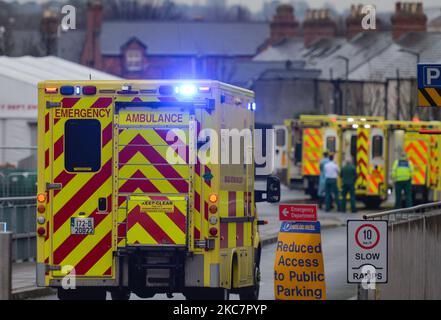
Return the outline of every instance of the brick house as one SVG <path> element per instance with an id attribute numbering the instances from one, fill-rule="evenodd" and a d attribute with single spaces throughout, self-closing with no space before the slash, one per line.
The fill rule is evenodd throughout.
<path id="1" fill-rule="evenodd" d="M 165 22 L 153 21 L 103 21 L 102 14 L 102 5 L 96 1 L 89 4 L 84 46 L 81 56 L 81 63 L 128 79 L 171 78 L 211 78 L 222 79 L 223 65 L 236 61 L 249 61 L 257 54 L 258 50 L 265 42 L 269 38 L 270 32 L 269 24 L 262 22 L 237 22 L 169 21 Z"/>

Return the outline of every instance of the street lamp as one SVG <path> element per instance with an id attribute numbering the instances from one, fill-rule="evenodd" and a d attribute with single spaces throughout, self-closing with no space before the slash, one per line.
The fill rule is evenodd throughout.
<path id="1" fill-rule="evenodd" d="M 345 62 L 346 70 L 345 79 L 346 77 L 345 90 L 345 112 L 348 112 L 348 87 L 349 69 L 349 62 L 350 62 L 349 58 L 341 55 L 339 55 L 335 58 L 343 60 Z"/>
<path id="2" fill-rule="evenodd" d="M 4 35 L 6 31 L 5 27 L 3 25 L 1 26 L 0 27 L 0 53 L 1 55 L 5 55 L 5 48 Z"/>
<path id="3" fill-rule="evenodd" d="M 420 61 L 420 54 L 422 53 L 414 51 L 408 49 L 402 48 L 401 49 L 400 47 L 399 52 L 404 52 L 412 55 L 416 57 L 417 61 L 417 65 Z"/>

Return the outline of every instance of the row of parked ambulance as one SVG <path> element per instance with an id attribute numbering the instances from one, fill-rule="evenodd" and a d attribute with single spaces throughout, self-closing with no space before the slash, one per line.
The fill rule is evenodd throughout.
<path id="1" fill-rule="evenodd" d="M 431 121 L 387 121 L 383 117 L 361 116 L 311 115 L 303 115 L 296 119 L 286 119 L 284 125 L 275 126 L 276 134 L 276 144 L 275 169 L 283 183 L 292 188 L 300 186 L 314 199 L 317 195 L 320 170 L 319 165 L 325 151 L 332 153 L 335 159 L 340 166 L 348 159 L 352 159 L 357 168 L 356 195 L 358 200 L 363 202 L 369 208 L 377 208 L 385 201 L 392 190 L 391 172 L 393 163 L 404 152 L 414 167 L 412 182 L 412 191 L 414 203 L 422 203 L 439 200 L 441 195 L 441 183 L 439 176 L 441 153 L 441 122 Z"/>

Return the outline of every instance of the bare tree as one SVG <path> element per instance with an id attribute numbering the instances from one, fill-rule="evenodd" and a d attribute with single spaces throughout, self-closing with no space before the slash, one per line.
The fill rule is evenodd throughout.
<path id="1" fill-rule="evenodd" d="M 0 55 L 10 55 L 14 47 L 12 33 L 12 26 L 14 21 L 11 17 L 11 10 L 10 5 L 4 2 L 5 1 L 0 1 Z"/>
<path id="2" fill-rule="evenodd" d="M 178 6 L 173 2 L 168 0 L 164 1 L 158 1 L 152 0 L 148 1 L 132 0 L 106 0 L 106 5 L 104 8 L 104 15 L 105 19 L 114 20 L 132 20 L 130 19 L 139 20 L 180 20 L 184 17 Z"/>
<path id="3" fill-rule="evenodd" d="M 228 19 L 231 21 L 240 21 L 238 22 L 244 21 L 248 21 L 252 20 L 252 15 L 249 9 L 243 6 L 237 5 L 230 7 L 228 11 Z"/>

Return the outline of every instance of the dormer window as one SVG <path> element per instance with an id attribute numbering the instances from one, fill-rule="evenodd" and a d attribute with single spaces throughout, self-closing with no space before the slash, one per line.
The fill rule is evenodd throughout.
<path id="1" fill-rule="evenodd" d="M 132 72 L 142 71 L 142 66 L 143 58 L 142 51 L 138 49 L 128 49 L 125 56 L 126 60 L 126 67 L 127 71 Z"/>

